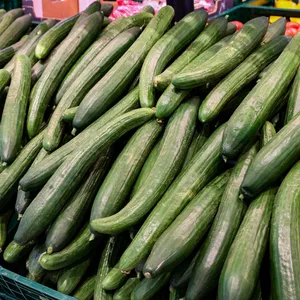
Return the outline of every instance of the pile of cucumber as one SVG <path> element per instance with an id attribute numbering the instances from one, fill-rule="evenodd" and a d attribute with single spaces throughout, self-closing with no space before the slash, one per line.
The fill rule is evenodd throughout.
<path id="1" fill-rule="evenodd" d="M 293 38 L 284 36 L 287 21 L 283 18 L 269 25 L 268 18 L 260 17 L 250 20 L 239 31 L 225 18 L 218 18 L 207 24 L 208 12 L 201 10 L 192 12 L 173 25 L 174 9 L 166 5 L 156 15 L 152 7 L 146 7 L 138 14 L 109 21 L 112 6 L 94 2 L 84 11 L 63 21 L 46 20 L 33 28 L 30 17 L 21 9 L 0 13 L 0 157 L 0 235 L 1 265 L 44 285 L 79 299 L 113 300 L 182 299 L 190 300 L 201 299 L 300 299 L 300 82 L 300 33 Z M 11 225 L 17 217 L 17 227 Z"/>

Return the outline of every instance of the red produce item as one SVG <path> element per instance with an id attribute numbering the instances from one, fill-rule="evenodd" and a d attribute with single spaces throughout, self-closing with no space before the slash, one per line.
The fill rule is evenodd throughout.
<path id="1" fill-rule="evenodd" d="M 236 24 L 237 30 L 236 28 L 237 31 L 241 29 L 244 24 L 242 22 L 238 21 L 231 21 L 230 23 L 234 24 L 235 26 Z"/>

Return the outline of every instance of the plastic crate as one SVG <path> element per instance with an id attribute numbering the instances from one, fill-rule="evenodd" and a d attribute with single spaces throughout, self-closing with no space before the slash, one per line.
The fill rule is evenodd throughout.
<path id="1" fill-rule="evenodd" d="M 20 0 L 7 0 L 3 1 L 0 1 L 0 9 L 4 9 L 8 11 L 9 10 L 16 8 L 22 7 L 22 1 Z"/>

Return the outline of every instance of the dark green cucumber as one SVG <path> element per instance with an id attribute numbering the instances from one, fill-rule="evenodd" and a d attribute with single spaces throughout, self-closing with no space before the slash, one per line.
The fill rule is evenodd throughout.
<path id="1" fill-rule="evenodd" d="M 228 253 L 225 263 L 223 267 L 218 286 L 218 299 L 231 299 L 250 300 L 255 289 L 259 276 L 261 264 L 266 250 L 269 237 L 270 223 L 274 199 L 277 191 L 276 188 L 265 192 L 258 196 L 249 206 L 235 238 Z"/>
<path id="2" fill-rule="evenodd" d="M 262 293 L 260 280 L 259 280 L 252 295 L 251 300 L 260 300 L 264 299 L 262 297 Z"/>
<path id="3" fill-rule="evenodd" d="M 0 92 L 1 94 L 4 90 L 6 86 L 7 87 L 8 86 L 11 79 L 10 73 L 6 70 L 5 69 L 1 69 L 0 72 Z"/>
<path id="4" fill-rule="evenodd" d="M 54 26 L 45 34 L 43 36 L 39 41 L 35 49 L 35 55 L 38 59 L 42 59 L 46 58 L 53 48 L 61 42 L 68 34 L 79 17 L 80 15 L 78 14 L 76 15 L 71 17 L 63 20 L 59 22 Z"/>
<path id="5" fill-rule="evenodd" d="M 266 121 L 262 129 L 261 139 L 261 143 L 260 148 L 261 148 L 265 145 L 276 135 L 276 131 L 272 123 L 268 121 Z"/>
<path id="6" fill-rule="evenodd" d="M 7 47 L 15 43 L 20 40 L 20 39 L 28 30 L 31 24 L 32 18 L 33 17 L 29 14 L 18 18 L 1 34 L 0 39 L 0 49 L 2 49 Z"/>
<path id="7" fill-rule="evenodd" d="M 133 27 L 142 27 L 148 24 L 153 17 L 150 13 L 140 13 L 124 19 L 118 19 L 105 28 L 100 36 L 86 51 L 74 65 L 65 78 L 61 84 L 55 98 L 55 104 L 59 104 L 58 103 L 66 91 L 70 86 L 86 68 L 92 61 L 104 48 L 110 42 L 121 33 L 126 30 Z"/>
<path id="8" fill-rule="evenodd" d="M 18 8 L 10 11 L 6 13 L 1 17 L 0 28 L 0 35 L 2 35 L 7 28 L 18 18 L 24 15 L 24 11 L 22 8 Z"/>
<path id="9" fill-rule="evenodd" d="M 36 244 L 34 248 L 32 250 L 27 261 L 26 266 L 28 270 L 30 276 L 33 280 L 37 282 L 41 282 L 43 278 L 46 274 L 46 270 L 43 269 L 39 262 L 40 257 L 46 250 L 46 248 L 44 244 Z"/>
<path id="10" fill-rule="evenodd" d="M 169 62 L 175 56 L 204 29 L 208 15 L 205 10 L 195 10 L 187 15 L 174 26 L 160 39 L 156 43 L 149 52 L 144 61 L 140 74 L 139 86 L 140 90 L 140 99 L 141 107 L 154 107 L 156 103 L 155 95 L 154 80 L 155 76 L 160 74 L 165 68 Z"/>
<path id="11" fill-rule="evenodd" d="M 26 56 L 21 54 L 16 56 L 14 60 L 15 62 L 14 69 L 11 82 L 5 103 L 1 121 L 0 138 L 1 158 L 3 162 L 12 163 L 20 150 L 23 134 L 30 91 L 31 67 L 30 59 Z"/>
<path id="12" fill-rule="evenodd" d="M 109 17 L 112 12 L 114 7 L 112 6 L 114 5 L 110 4 L 105 3 L 101 5 L 101 11 L 103 12 L 104 16 Z"/>
<path id="13" fill-rule="evenodd" d="M 94 133 L 93 138 L 74 151 L 61 165 L 56 171 L 51 178 L 45 185 L 24 213 L 17 231 L 15 235 L 15 240 L 21 244 L 24 244 L 43 233 L 54 220 L 57 216 L 85 175 L 88 170 L 93 164 L 97 158 L 97 154 L 109 147 L 124 134 L 146 122 L 154 116 L 154 110 L 143 108 L 131 111 L 116 118 Z M 63 178 L 60 174 L 64 174 Z"/>
<path id="14" fill-rule="evenodd" d="M 232 171 L 231 176 L 224 191 L 218 211 L 207 237 L 202 246 L 194 267 L 186 295 L 187 299 L 198 299 L 208 297 L 214 292 L 217 287 L 220 274 L 229 250 L 244 215 L 246 208 L 246 204 L 239 198 L 240 186 L 247 170 L 258 150 L 258 143 L 250 148 L 251 149 L 241 156 Z"/>
<path id="15" fill-rule="evenodd" d="M 100 118 L 92 124 L 85 130 L 70 141 L 51 154 L 50 154 L 48 158 L 43 161 L 43 164 L 40 164 L 31 170 L 21 179 L 20 184 L 23 190 L 33 190 L 38 188 L 44 185 L 66 158 L 66 157 L 76 149 L 90 140 L 90 136 L 96 132 L 110 121 L 117 117 L 134 109 L 139 107 L 139 94 L 138 87 L 132 91 Z"/>
<path id="16" fill-rule="evenodd" d="M 46 240 L 45 242 L 48 254 L 62 250 L 74 237 L 83 224 L 87 216 L 90 212 L 94 199 L 98 189 L 106 175 L 112 156 L 111 148 L 101 153 L 86 177 L 77 191 L 69 201 L 51 226 L 47 234 Z"/>
<path id="17" fill-rule="evenodd" d="M 203 237 L 213 221 L 214 217 L 217 212 L 223 192 L 230 175 L 230 171 L 227 171 L 218 176 L 203 188 L 170 225 L 159 238 L 154 245 L 143 269 L 144 276 L 147 278 L 154 278 L 166 272 L 170 272 L 171 271 L 188 257 L 199 243 Z"/>
<path id="18" fill-rule="evenodd" d="M 256 196 L 276 183 L 280 178 L 283 175 L 299 160 L 300 138 L 300 113 L 298 113 L 289 123 L 282 128 L 270 142 L 261 149 L 251 165 L 246 175 L 242 185 L 242 193 L 247 197 L 251 198 Z"/>
<path id="19" fill-rule="evenodd" d="M 0 50 L 0 67 L 4 67 L 6 63 L 8 63 L 13 57 L 18 50 L 24 45 L 25 41 L 26 40 L 21 40 L 10 46 Z"/>
<path id="20" fill-rule="evenodd" d="M 148 176 L 144 186 L 140 188 L 137 192 L 124 208 L 115 214 L 110 216 L 114 206 L 107 206 L 97 204 L 103 198 L 103 194 L 95 204 L 92 211 L 91 218 L 91 227 L 95 232 L 114 234 L 124 231 L 139 222 L 153 207 L 162 196 L 170 185 L 180 169 L 192 139 L 196 125 L 196 118 L 195 111 L 199 106 L 199 98 L 195 97 L 184 103 L 183 103 L 170 119 L 169 123 L 165 131 L 161 147 L 157 159 Z"/>
<path id="21" fill-rule="evenodd" d="M 79 300 L 88 300 L 93 298 L 95 284 L 96 282 L 96 275 L 95 275 L 86 279 L 76 290 L 73 295 L 73 297 Z"/>
<path id="22" fill-rule="evenodd" d="M 0 254 L 3 250 L 4 245 L 5 246 L 7 240 L 8 230 L 8 225 L 12 212 L 12 210 L 9 210 L 5 212 L 0 214 Z"/>
<path id="23" fill-rule="evenodd" d="M 64 124 L 62 121 L 63 114 L 66 109 L 79 105 L 81 101 L 89 90 L 98 82 L 113 65 L 133 43 L 140 33 L 140 28 L 134 27 L 122 33 L 110 42 L 94 59 L 67 90 L 58 104 L 49 122 L 42 146 L 48 151 L 52 151 L 59 147 L 64 131 Z"/>
<path id="24" fill-rule="evenodd" d="M 15 263 L 19 261 L 27 255 L 29 255 L 28 254 L 34 246 L 35 242 L 33 241 L 31 241 L 25 245 L 22 246 L 18 244 L 14 241 L 12 241 L 6 248 L 3 254 L 3 259 L 8 263 Z"/>
<path id="25" fill-rule="evenodd" d="M 42 146 L 42 142 L 44 131 L 43 131 L 38 135 L 25 146 L 12 164 L 0 173 L 0 203 L 1 205 L 0 212 L 2 207 L 4 208 L 8 201 L 9 201 L 7 196 L 12 189 L 17 183 L 27 170 L 32 163 Z"/>
<path id="26" fill-rule="evenodd" d="M 284 35 L 285 33 L 286 27 L 286 23 L 287 21 L 285 17 L 282 17 L 269 25 L 268 28 L 268 29 L 262 41 L 262 44 L 266 44 L 267 43 L 273 39 L 281 35 Z"/>
<path id="27" fill-rule="evenodd" d="M 218 116 L 224 107 L 230 100 L 233 97 L 240 91 L 255 79 L 262 70 L 280 55 L 280 54 L 289 42 L 289 38 L 284 36 L 279 36 L 266 44 L 260 47 L 247 58 L 237 67 L 222 80 L 217 85 L 209 94 L 202 103 L 199 110 L 199 120 L 202 122 L 210 122 Z"/>
<path id="28" fill-rule="evenodd" d="M 40 78 L 35 85 L 31 93 L 27 122 L 27 131 L 30 138 L 34 137 L 38 131 L 43 121 L 46 108 L 59 85 L 66 74 L 78 58 L 94 40 L 98 33 L 98 28 L 102 22 L 103 18 L 99 12 L 97 12 L 85 18 L 80 24 L 77 29 L 68 36 L 60 45 L 57 51 L 48 64 Z"/>
<path id="29" fill-rule="evenodd" d="M 109 17 L 104 16 L 102 26 L 102 28 L 108 27 L 107 26 L 112 23 L 111 19 L 107 18 Z"/>
<path id="30" fill-rule="evenodd" d="M 258 17 L 247 22 L 233 37 L 226 47 L 223 48 L 222 51 L 215 55 L 213 59 L 206 62 L 196 68 L 191 68 L 187 67 L 187 69 L 174 77 L 172 82 L 176 88 L 185 89 L 189 89 L 203 85 L 210 82 L 216 81 L 228 73 L 241 63 L 256 47 L 261 41 L 267 30 L 268 22 L 268 18 L 264 17 Z"/>
<path id="31" fill-rule="evenodd" d="M 115 292 L 113 296 L 113 300 L 130 300 L 130 298 L 131 294 L 140 281 L 140 279 L 136 277 L 132 277 L 134 278 L 129 278 L 123 286 Z"/>
<path id="32" fill-rule="evenodd" d="M 60 270 L 50 271 L 46 271 L 46 276 L 43 278 L 46 279 L 55 286 L 56 286 L 59 276 L 61 275 L 64 270 L 65 269 L 58 269 Z"/>
<path id="33" fill-rule="evenodd" d="M 269 70 L 273 65 L 275 62 L 275 61 L 273 62 L 267 66 L 264 70 L 262 70 L 258 76 L 258 80 L 262 78 L 267 74 Z"/>
<path id="34" fill-rule="evenodd" d="M 122 57 L 109 71 L 87 94 L 80 104 L 73 121 L 73 127 L 79 129 L 83 129 L 98 118 L 109 108 L 116 102 L 135 77 L 140 69 L 147 54 L 168 28 L 174 16 L 174 9 L 170 6 L 164 6 L 158 13 L 149 23 L 145 29 L 136 41 Z"/>
<path id="35" fill-rule="evenodd" d="M 175 110 L 182 101 L 190 94 L 190 90 L 182 90 L 176 89 L 172 83 L 166 88 L 166 89 L 161 96 L 158 101 L 156 105 L 156 117 L 159 119 L 163 119 L 169 117 Z M 200 65 L 208 60 L 221 50 L 229 41 L 232 37 L 226 37 L 214 45 L 209 48 L 193 60 L 192 64 L 196 67 L 200 64 Z"/>
<path id="36" fill-rule="evenodd" d="M 153 7 L 151 5 L 147 5 L 143 7 L 140 12 L 144 12 L 151 13 L 153 15 L 155 15 L 155 11 Z"/>
<path id="37" fill-rule="evenodd" d="M 300 35 L 296 35 L 286 47 L 265 76 L 259 81 L 235 111 L 229 120 L 226 128 L 224 134 L 222 149 L 223 156 L 231 159 L 237 156 L 245 145 L 258 131 L 271 114 L 272 110 L 287 91 L 287 89 L 296 72 L 300 62 Z"/>
<path id="38" fill-rule="evenodd" d="M 196 195 L 207 183 L 219 173 L 223 163 L 220 156 L 221 150 L 221 143 L 225 124 L 215 131 L 200 150 L 194 157 L 186 168 L 178 175 L 162 198 L 150 214 L 133 240 L 130 245 L 125 251 L 120 260 L 120 269 L 126 271 L 131 270 L 139 264 L 141 260 L 146 258 L 150 252 L 154 244 L 159 237 L 167 228 L 182 210 Z"/>
<path id="39" fill-rule="evenodd" d="M 124 273 L 122 273 L 118 263 L 117 265 L 115 265 L 103 279 L 101 284 L 103 289 L 106 290 L 115 290 L 121 287 L 125 282 L 128 278 L 128 274 Z"/>
<path id="40" fill-rule="evenodd" d="M 101 218 L 110 216 L 117 213 L 125 204 L 134 183 L 145 161 L 160 133 L 162 132 L 163 128 L 156 120 L 151 120 L 145 124 L 139 129 L 136 132 L 131 138 L 117 158 L 101 186 L 94 201 L 91 214 L 91 221 Z"/>
<path id="41" fill-rule="evenodd" d="M 299 111 L 300 113 L 300 67 L 298 67 L 298 69 L 292 85 L 291 92 L 288 101 L 287 109 L 286 114 L 286 123 L 288 123 Z"/>
<path id="42" fill-rule="evenodd" d="M 165 273 L 154 279 L 151 279 L 145 278 L 136 286 L 131 295 L 131 300 L 148 300 L 153 299 L 153 298 L 168 282 L 170 277 L 170 273 Z"/>
<path id="43" fill-rule="evenodd" d="M 154 81 L 154 85 L 160 90 L 165 90 L 171 83 L 173 77 L 189 64 L 192 61 L 203 52 L 209 48 L 220 40 L 225 37 L 228 23 L 226 18 L 218 18 L 210 23 L 203 31 L 178 58 L 161 74 L 155 77 Z"/>
<path id="44" fill-rule="evenodd" d="M 57 291 L 68 295 L 72 293 L 83 278 L 87 270 L 91 263 L 91 258 L 87 258 L 71 267 L 64 270 L 60 276 L 59 276 L 57 284 Z"/>
<path id="45" fill-rule="evenodd" d="M 227 25 L 226 35 L 231 35 L 235 33 L 237 28 L 236 25 L 233 24 L 229 22 Z"/>
<path id="46" fill-rule="evenodd" d="M 77 106 L 70 108 L 64 111 L 62 118 L 63 121 L 67 122 L 72 123 L 73 120 L 78 109 L 78 106 Z"/>
<path id="47" fill-rule="evenodd" d="M 289 172 L 281 184 L 275 199 L 271 224 L 270 245 L 270 259 L 271 273 L 272 295 L 272 299 L 298 299 L 300 296 L 300 279 L 298 254 L 300 250 L 300 245 L 298 233 L 299 231 L 299 216 L 300 208 L 299 204 L 300 188 L 300 163 L 298 162 Z"/>

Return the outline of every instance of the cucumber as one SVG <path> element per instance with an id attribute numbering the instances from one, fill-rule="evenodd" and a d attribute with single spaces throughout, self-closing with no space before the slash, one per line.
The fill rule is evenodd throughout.
<path id="1" fill-rule="evenodd" d="M 7 240 L 8 230 L 8 225 L 10 218 L 12 214 L 12 210 L 9 210 L 5 212 L 0 214 L 0 254 L 3 250 L 4 245 L 5 246 Z"/>
<path id="2" fill-rule="evenodd" d="M 15 57 L 15 64 L 11 82 L 6 99 L 1 121 L 0 138 L 1 158 L 3 162 L 12 163 L 20 149 L 23 135 L 23 131 L 26 115 L 30 91 L 31 67 L 30 59 L 26 56 L 20 54 Z"/>
<path id="3" fill-rule="evenodd" d="M 92 63 L 88 65 L 86 69 L 82 73 L 73 83 L 65 93 L 55 110 L 49 122 L 43 143 L 43 147 L 50 152 L 56 149 L 60 144 L 64 131 L 64 124 L 62 121 L 62 117 L 65 110 L 71 107 L 79 105 L 81 101 L 89 90 L 93 87 L 123 54 L 131 45 L 140 33 L 140 29 L 135 27 L 122 33 L 109 43 L 94 59 Z"/>
<path id="4" fill-rule="evenodd" d="M 285 119 L 286 117 L 286 123 L 288 123 L 300 110 L 300 67 L 298 67 L 296 75 L 293 81 L 293 82 L 289 98 L 287 107 L 286 114 Z"/>
<path id="5" fill-rule="evenodd" d="M 262 41 L 262 44 L 266 44 L 267 43 L 273 39 L 281 35 L 283 35 L 285 34 L 286 26 L 286 22 L 287 22 L 285 17 L 282 17 L 269 25 L 268 28 L 268 29 Z"/>
<path id="6" fill-rule="evenodd" d="M 261 41 L 267 30 L 268 22 L 268 18 L 264 17 L 258 17 L 249 21 L 235 34 L 229 43 L 222 51 L 215 55 L 213 59 L 206 62 L 191 71 L 187 70 L 175 76 L 172 81 L 173 85 L 177 88 L 182 89 L 189 89 L 200 86 L 209 82 L 216 81 L 228 73 L 240 64 L 256 47 Z"/>
<path id="7" fill-rule="evenodd" d="M 131 84 L 128 90 L 129 92 L 135 88 L 137 85 L 138 87 L 140 75 L 138 74 Z"/>
<path id="8" fill-rule="evenodd" d="M 298 113 L 289 123 L 282 128 L 270 142 L 261 149 L 251 165 L 246 175 L 241 188 L 243 195 L 249 198 L 253 198 L 269 188 L 277 182 L 280 178 L 283 175 L 299 160 L 300 138 L 299 136 L 300 132 L 300 113 Z"/>
<path id="9" fill-rule="evenodd" d="M 6 12 L 6 10 L 4 9 L 0 9 L 0 21 L 1 21 L 3 16 Z"/>
<path id="10" fill-rule="evenodd" d="M 0 92 L 1 94 L 4 90 L 6 86 L 8 86 L 11 79 L 10 73 L 6 70 L 5 69 L 1 69 L 0 72 Z"/>
<path id="11" fill-rule="evenodd" d="M 98 155 L 98 158 L 79 188 L 74 195 L 69 201 L 51 226 L 47 234 L 45 243 L 47 249 L 47 253 L 51 254 L 53 252 L 61 251 L 74 237 L 83 224 L 82 225 L 90 211 L 94 199 L 98 189 L 106 175 L 112 156 L 112 152 L 110 148 Z"/>
<path id="12" fill-rule="evenodd" d="M 259 280 L 256 286 L 252 296 L 251 299 L 254 300 L 260 300 L 264 299 L 262 297 L 262 292 L 261 287 L 260 280 Z"/>
<path id="13" fill-rule="evenodd" d="M 297 234 L 299 227 L 299 204 L 300 186 L 299 182 L 300 176 L 300 163 L 298 162 L 289 172 L 281 184 L 275 199 L 272 219 L 271 223 L 270 246 L 270 260 L 271 272 L 272 294 L 272 299 L 298 299 L 300 294 L 299 277 L 300 276 L 298 255 L 299 251 L 299 238 Z"/>
<path id="14" fill-rule="evenodd" d="M 43 131 L 32 140 L 23 148 L 18 156 L 12 164 L 1 172 L 0 175 L 0 213 L 2 207 L 3 209 L 9 200 L 7 196 L 9 193 L 24 174 L 32 163 L 42 146 L 42 142 L 44 131 Z"/>
<path id="15" fill-rule="evenodd" d="M 85 274 L 91 263 L 91 258 L 87 258 L 71 267 L 64 270 L 60 276 L 59 276 L 57 284 L 57 291 L 67 295 L 71 294 L 85 275 Z"/>
<path id="16" fill-rule="evenodd" d="M 154 86 L 163 91 L 171 84 L 173 77 L 189 64 L 192 61 L 203 52 L 209 48 L 220 40 L 225 37 L 227 28 L 227 19 L 221 17 L 211 22 L 180 56 L 162 73 L 154 78 Z"/>
<path id="17" fill-rule="evenodd" d="M 160 39 L 156 43 L 152 48 L 146 57 L 141 70 L 139 83 L 140 93 L 140 101 L 141 107 L 152 107 L 156 105 L 154 82 L 154 77 L 162 72 L 169 62 L 175 56 L 189 43 L 204 29 L 208 15 L 205 10 L 196 10 L 187 15 L 174 26 Z"/>
<path id="18" fill-rule="evenodd" d="M 80 147 L 70 155 L 58 169 L 29 206 L 22 217 L 20 224 L 14 238 L 19 244 L 24 244 L 43 233 L 54 220 L 68 200 L 88 170 L 93 164 L 97 158 L 96 154 L 113 144 L 116 140 L 129 131 L 144 123 L 153 117 L 154 111 L 147 108 L 134 110 L 114 119 L 106 124 L 103 128 L 95 132 L 92 139 L 88 142 Z M 65 176 L 62 178 L 61 174 Z"/>
<path id="19" fill-rule="evenodd" d="M 259 277 L 259 273 L 262 261 L 266 250 L 269 237 L 270 223 L 274 199 L 277 191 L 276 188 L 265 192 L 258 196 L 250 205 L 247 210 L 246 214 L 228 253 L 225 263 L 223 267 L 218 286 L 218 299 L 243 299 L 241 300 L 251 299 Z"/>
<path id="20" fill-rule="evenodd" d="M 265 145 L 276 135 L 276 131 L 273 125 L 273 124 L 268 121 L 266 121 L 262 129 L 261 139 L 261 143 L 260 148 L 261 148 Z"/>
<path id="21" fill-rule="evenodd" d="M 6 63 L 8 63 L 13 57 L 18 50 L 24 45 L 25 41 L 26 40 L 21 40 L 12 45 L 0 50 L 0 67 L 4 67 Z"/>
<path id="22" fill-rule="evenodd" d="M 132 277 L 134 278 L 129 278 L 123 286 L 115 292 L 113 296 L 113 300 L 130 300 L 130 297 L 132 292 L 139 283 L 140 281 L 140 279 L 136 277 Z"/>
<path id="23" fill-rule="evenodd" d="M 18 8 L 10 11 L 6 13 L 1 17 L 0 28 L 0 35 L 2 35 L 9 26 L 18 18 L 24 15 L 24 11 L 22 8 Z"/>
<path id="24" fill-rule="evenodd" d="M 46 275 L 44 279 L 46 279 L 50 282 L 56 286 L 57 284 L 58 279 L 60 275 L 61 275 L 64 270 L 65 269 L 58 269 L 60 270 L 52 271 L 48 271 L 47 270 Z"/>
<path id="25" fill-rule="evenodd" d="M 30 241 L 30 242 L 22 246 L 18 244 L 13 240 L 6 248 L 3 254 L 3 259 L 8 263 L 15 263 L 19 261 L 29 253 L 34 246 L 35 242 L 34 241 Z"/>
<path id="26" fill-rule="evenodd" d="M 145 161 L 160 133 L 162 132 L 163 128 L 156 120 L 151 120 L 145 124 L 139 129 L 136 132 L 131 138 L 117 158 L 101 186 L 94 201 L 91 214 L 91 221 L 101 218 L 110 216 L 116 213 L 121 209 L 122 209 L 130 193 L 132 187 Z"/>
<path id="27" fill-rule="evenodd" d="M 89 91 L 80 104 L 73 121 L 73 127 L 77 129 L 83 129 L 98 118 L 118 100 L 124 89 L 128 88 L 130 84 L 137 74 L 142 65 L 145 58 L 148 53 L 154 45 L 161 37 L 168 28 L 174 16 L 174 9 L 170 6 L 164 6 L 158 13 L 149 23 L 145 29 L 136 41 L 122 57 L 96 85 Z"/>
<path id="28" fill-rule="evenodd" d="M 137 88 L 131 92 L 120 101 L 105 114 L 95 122 L 88 127 L 88 128 L 66 144 L 61 147 L 50 155 L 42 164 L 40 164 L 31 170 L 21 179 L 20 184 L 23 190 L 33 190 L 40 187 L 44 185 L 62 163 L 71 152 L 76 149 L 90 140 L 90 136 L 96 132 L 110 121 L 115 118 L 129 111 L 139 107 L 139 92 Z"/>
<path id="29" fill-rule="evenodd" d="M 101 6 L 101 11 L 103 12 L 104 16 L 109 17 L 113 10 L 114 6 L 111 4 L 103 3 Z"/>
<path id="30" fill-rule="evenodd" d="M 199 110 L 199 120 L 202 122 L 209 122 L 215 119 L 220 113 L 224 107 L 230 100 L 233 97 L 240 91 L 255 79 L 262 70 L 280 55 L 280 54 L 290 41 L 286 36 L 279 36 L 266 44 L 260 47 L 247 58 L 237 67 L 222 80 L 217 85 L 209 94 L 202 103 Z"/>
<path id="31" fill-rule="evenodd" d="M 150 214 L 133 240 L 130 245 L 123 254 L 120 260 L 120 266 L 121 270 L 129 271 L 138 265 L 141 261 L 147 257 L 150 252 L 153 245 L 159 237 L 178 215 L 181 211 L 211 179 L 215 177 L 219 173 L 223 163 L 220 156 L 221 150 L 221 142 L 225 125 L 223 125 L 215 131 L 200 150 L 194 157 L 186 168 L 178 175 L 162 198 Z"/>
<path id="32" fill-rule="evenodd" d="M 156 105 L 156 117 L 159 119 L 163 119 L 169 117 L 175 110 L 182 101 L 190 94 L 190 90 L 182 90 L 176 89 L 172 83 L 166 88 L 166 89 L 161 96 L 158 101 Z M 190 64 L 196 67 L 197 66 L 205 62 L 215 55 L 219 51 L 228 43 L 231 37 L 226 37 L 205 51 L 193 60 L 194 61 Z"/>
<path id="33" fill-rule="evenodd" d="M 259 80 L 259 79 L 263 78 L 268 72 L 271 67 L 272 67 L 275 62 L 275 61 L 273 62 L 267 66 L 264 70 L 262 70 L 258 76 L 258 82 Z"/>
<path id="34" fill-rule="evenodd" d="M 226 35 L 231 35 L 235 33 L 237 28 L 236 25 L 233 24 L 229 22 L 227 25 Z"/>
<path id="35" fill-rule="evenodd" d="M 148 300 L 153 299 L 156 294 L 168 283 L 170 277 L 170 273 L 165 273 L 154 279 L 151 279 L 145 278 L 136 286 L 131 295 L 131 300 Z"/>
<path id="36" fill-rule="evenodd" d="M 142 27 L 148 24 L 153 17 L 150 13 L 140 13 L 124 19 L 119 19 L 115 21 L 105 28 L 100 36 L 86 51 L 74 65 L 65 78 L 61 84 L 55 98 L 55 104 L 58 104 L 60 100 L 70 86 L 80 75 L 92 61 L 104 48 L 110 42 L 121 33 L 126 30 L 133 27 Z"/>
<path id="37" fill-rule="evenodd" d="M 44 34 L 36 46 L 35 51 L 35 56 L 39 59 L 45 59 L 54 47 L 58 45 L 68 34 L 79 17 L 80 15 L 78 14 L 63 20 L 54 25 L 46 34 Z"/>
<path id="38" fill-rule="evenodd" d="M 112 23 L 111 19 L 107 18 L 109 17 L 104 16 L 102 26 L 102 28 L 108 27 L 107 26 Z"/>
<path id="39" fill-rule="evenodd" d="M 41 282 L 43 278 L 46 274 L 46 272 L 42 267 L 39 262 L 40 257 L 46 250 L 46 248 L 44 244 L 36 244 L 34 248 L 32 250 L 27 261 L 26 266 L 28 270 L 30 277 L 31 278 L 35 281 L 37 282 Z"/>
<path id="40" fill-rule="evenodd" d="M 32 18 L 31 14 L 30 14 L 19 17 L 0 35 L 0 49 L 6 48 L 7 47 L 15 43 L 20 40 L 20 39 L 28 30 L 31 24 Z"/>
<path id="41" fill-rule="evenodd" d="M 233 240 L 237 232 L 246 210 L 246 204 L 239 198 L 240 186 L 247 170 L 258 150 L 258 142 L 239 158 L 239 159 L 232 171 L 231 176 L 224 191 L 218 211 L 207 237 L 202 246 L 194 267 L 192 273 L 189 283 L 186 295 L 186 299 L 196 299 L 210 297 L 217 287 L 220 274 L 224 263 Z"/>
<path id="42" fill-rule="evenodd" d="M 43 121 L 45 112 L 48 104 L 63 78 L 77 59 L 92 42 L 96 37 L 98 32 L 98 28 L 102 22 L 103 18 L 98 11 L 83 20 L 75 31 L 70 34 L 60 45 L 57 51 L 48 64 L 40 78 L 35 85 L 31 93 L 27 122 L 27 131 L 30 138 L 34 137 L 36 134 Z M 49 78 L 53 78 L 53 80 L 49 80 Z"/>
<path id="43" fill-rule="evenodd" d="M 151 5 L 147 5 L 143 7 L 140 12 L 144 12 L 151 13 L 153 15 L 155 15 L 155 11 L 153 7 Z"/>
<path id="44" fill-rule="evenodd" d="M 128 274 L 124 273 L 122 273 L 119 267 L 119 264 L 116 264 L 103 279 L 101 284 L 103 289 L 106 290 L 114 290 L 120 288 L 125 282 L 128 278 Z"/>
<path id="45" fill-rule="evenodd" d="M 213 221 L 214 217 L 217 212 L 223 192 L 230 175 L 230 171 L 227 171 L 218 176 L 203 188 L 170 225 L 159 238 L 154 245 L 143 269 L 144 276 L 147 278 L 154 278 L 166 272 L 170 272 L 171 271 L 188 257 L 199 243 L 203 237 Z"/>
<path id="46" fill-rule="evenodd" d="M 94 289 L 96 281 L 96 275 L 95 275 L 88 278 L 78 287 L 74 293 L 73 297 L 79 300 L 87 300 L 92 299 L 94 293 Z"/>
<path id="47" fill-rule="evenodd" d="M 114 209 L 114 205 L 99 205 L 100 200 L 105 199 L 103 194 L 98 198 L 93 207 L 91 215 L 91 228 L 96 232 L 113 234 L 122 232 L 139 222 L 153 207 L 162 196 L 173 181 L 181 167 L 191 141 L 196 125 L 196 116 L 199 105 L 199 98 L 195 97 L 185 103 L 184 102 L 173 115 L 166 129 L 160 151 L 158 157 L 149 174 L 145 183 L 144 187 L 141 187 L 125 207 L 118 212 Z M 111 216 L 112 212 L 117 212 L 117 213 Z"/>
<path id="48" fill-rule="evenodd" d="M 69 123 L 73 123 L 72 122 L 76 113 L 78 109 L 78 106 L 76 106 L 65 110 L 62 117 L 62 120 Z"/>

